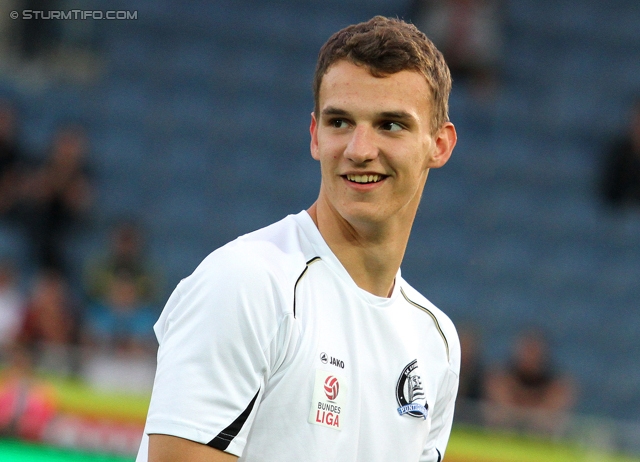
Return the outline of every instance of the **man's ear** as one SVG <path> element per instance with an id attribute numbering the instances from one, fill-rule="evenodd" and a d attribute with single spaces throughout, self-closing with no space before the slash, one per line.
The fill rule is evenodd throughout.
<path id="1" fill-rule="evenodd" d="M 317 122 L 315 112 L 312 112 L 311 115 L 310 129 L 309 127 L 311 137 L 310 146 L 311 155 L 315 160 L 319 160 L 318 149 L 317 126 Z"/>
<path id="2" fill-rule="evenodd" d="M 457 134 L 454 125 L 450 122 L 445 122 L 441 128 L 438 131 L 435 137 L 435 149 L 431 158 L 429 168 L 438 168 L 443 166 L 448 161 L 457 142 Z"/>

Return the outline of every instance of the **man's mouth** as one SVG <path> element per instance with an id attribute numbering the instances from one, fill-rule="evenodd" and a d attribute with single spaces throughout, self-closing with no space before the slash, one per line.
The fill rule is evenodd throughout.
<path id="1" fill-rule="evenodd" d="M 352 174 L 347 174 L 346 176 L 347 180 L 353 182 L 361 184 L 376 183 L 386 178 L 382 175 L 376 174 L 371 174 L 367 175 L 367 174 L 362 175 Z"/>

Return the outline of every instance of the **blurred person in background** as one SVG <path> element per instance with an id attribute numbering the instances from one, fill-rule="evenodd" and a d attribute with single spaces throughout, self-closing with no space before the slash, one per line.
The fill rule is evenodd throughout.
<path id="1" fill-rule="evenodd" d="M 161 290 L 161 285 L 159 273 L 146 254 L 144 236 L 139 224 L 132 220 L 119 220 L 112 228 L 108 245 L 103 254 L 90 260 L 85 271 L 84 283 L 86 296 L 94 303 L 106 303 L 109 298 L 113 281 L 120 273 L 125 272 L 132 280 L 136 287 L 137 296 L 142 303 L 151 304 L 158 303 Z"/>
<path id="2" fill-rule="evenodd" d="M 502 0 L 414 0 L 409 14 L 417 27 L 430 37 L 436 45 L 443 53 L 449 65 L 454 82 L 460 81 L 469 85 L 479 97 L 491 96 L 498 81 L 499 66 L 503 48 L 502 18 L 501 14 Z"/>
<path id="3" fill-rule="evenodd" d="M 485 369 L 482 357 L 482 347 L 480 335 L 476 328 L 469 325 L 461 327 L 458 331 L 461 348 L 461 358 L 460 377 L 458 395 L 456 403 L 455 418 L 456 422 L 463 422 L 473 424 L 477 424 L 481 422 L 482 417 L 479 410 L 481 401 L 485 398 Z"/>
<path id="4" fill-rule="evenodd" d="M 45 19 L 38 16 L 27 20 L 22 20 L 17 21 L 17 27 L 19 47 L 22 57 L 26 60 L 33 60 L 45 58 L 55 51 L 60 41 L 60 29 L 64 21 L 58 21 Z M 15 6 L 16 10 L 44 11 L 43 16 L 48 17 L 47 11 L 58 11 L 64 9 L 65 2 L 60 0 L 21 0 Z"/>
<path id="5" fill-rule="evenodd" d="M 544 335 L 539 330 L 528 330 L 519 334 L 516 339 L 510 363 L 502 370 L 493 371 L 488 375 L 486 387 L 488 403 L 486 416 L 489 424 L 552 435 L 561 434 L 567 422 L 568 413 L 572 409 L 576 399 L 576 391 L 573 381 L 565 374 L 561 374 L 555 369 L 550 355 L 549 344 Z"/>
<path id="6" fill-rule="evenodd" d="M 87 302 L 82 331 L 83 356 L 82 373 L 85 379 L 96 386 L 120 390 L 147 391 L 153 382 L 157 344 L 152 326 L 158 320 L 160 288 L 158 273 L 147 255 L 143 230 L 135 219 L 119 219 L 112 226 L 103 250 L 86 263 L 84 278 L 84 292 Z"/>
<path id="7" fill-rule="evenodd" d="M 42 441 L 47 428 L 57 414 L 59 399 L 58 394 L 54 387 L 47 381 L 38 377 L 35 373 L 32 353 L 26 348 L 19 344 L 13 344 L 7 352 L 8 365 L 0 371 L 0 436 L 5 436 L 37 441 Z"/>
<path id="8" fill-rule="evenodd" d="M 0 351 L 10 347 L 15 343 L 19 335 L 24 319 L 25 314 L 24 297 L 19 286 L 19 276 L 16 268 L 11 261 L 5 259 L 0 261 Z"/>
<path id="9" fill-rule="evenodd" d="M 18 142 L 18 135 L 19 129 L 16 110 L 12 103 L 8 101 L 0 101 L 0 217 L 5 217 L 15 212 L 15 207 L 20 195 L 21 187 L 26 161 L 26 157 L 24 152 Z"/>
<path id="10" fill-rule="evenodd" d="M 36 276 L 32 285 L 27 301 L 24 320 L 18 340 L 36 355 L 36 363 L 38 367 L 63 374 L 71 374 L 75 369 L 73 346 L 77 345 L 78 333 L 79 306 L 71 292 L 69 284 L 63 273 L 52 269 L 42 269 Z"/>
<path id="11" fill-rule="evenodd" d="M 606 152 L 602 181 L 602 190 L 605 201 L 612 206 L 617 207 L 627 205 L 640 206 L 640 95 L 632 106 L 628 128 L 612 144 Z"/>
<path id="12" fill-rule="evenodd" d="M 93 190 L 87 164 L 87 157 L 89 146 L 85 130 L 77 125 L 67 125 L 60 128 L 55 134 L 48 157 L 43 164 L 30 174 L 25 188 L 24 201 L 24 219 L 33 248 L 35 261 L 38 266 L 68 271 L 64 248 L 64 243 L 70 231 L 86 217 L 92 204 Z"/>
<path id="13" fill-rule="evenodd" d="M 84 343 L 103 351 L 109 351 L 129 355 L 155 352 L 157 344 L 153 331 L 153 327 L 159 315 L 159 311 L 145 301 L 136 277 L 125 269 L 120 269 L 109 278 L 104 299 L 90 304 L 84 320 L 83 331 Z"/>

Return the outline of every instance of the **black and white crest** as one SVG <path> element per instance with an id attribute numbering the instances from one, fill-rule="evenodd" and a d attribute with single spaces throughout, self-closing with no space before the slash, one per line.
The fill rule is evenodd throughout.
<path id="1" fill-rule="evenodd" d="M 403 415 L 407 414 L 417 418 L 427 419 L 428 406 L 422 385 L 422 381 L 420 376 L 416 359 L 409 363 L 403 370 L 398 380 L 396 388 L 396 393 L 397 401 L 400 407 L 397 409 L 399 414 Z"/>

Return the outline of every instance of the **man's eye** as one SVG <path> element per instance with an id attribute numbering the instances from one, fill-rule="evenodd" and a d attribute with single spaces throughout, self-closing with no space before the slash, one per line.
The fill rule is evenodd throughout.
<path id="1" fill-rule="evenodd" d="M 395 122 L 386 122 L 381 125 L 382 130 L 391 131 L 393 132 L 402 130 L 403 128 L 399 123 Z"/>
<path id="2" fill-rule="evenodd" d="M 337 128 L 346 128 L 347 126 L 347 124 L 345 120 L 341 119 L 335 119 L 330 122 L 330 123 L 332 127 Z"/>

